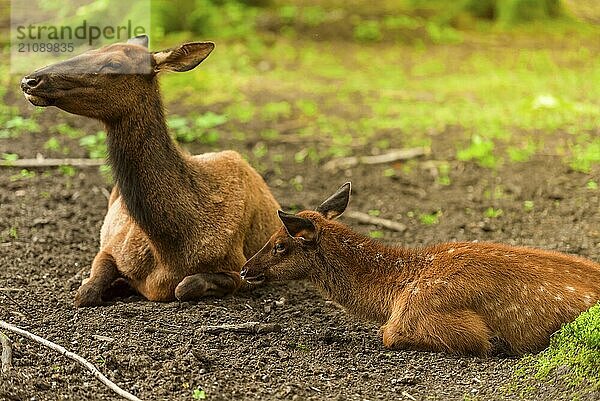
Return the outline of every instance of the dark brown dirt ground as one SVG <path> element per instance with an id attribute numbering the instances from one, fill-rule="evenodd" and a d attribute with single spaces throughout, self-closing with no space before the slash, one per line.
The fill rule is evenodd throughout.
<path id="1" fill-rule="evenodd" d="M 74 309 L 73 296 L 81 278 L 73 278 L 82 268 L 88 269 L 98 247 L 99 231 L 107 203 L 100 188 L 111 189 L 97 169 L 79 169 L 74 177 L 67 177 L 55 169 L 39 170 L 34 178 L 13 180 L 19 170 L 5 167 L 0 172 L 0 287 L 19 291 L 0 290 L 0 318 L 60 344 L 95 363 L 111 380 L 145 400 L 192 400 L 192 390 L 201 386 L 210 400 L 253 399 L 375 400 L 398 399 L 511 399 L 519 397 L 506 391 L 518 359 L 497 356 L 485 359 L 418 352 L 386 350 L 381 343 L 376 325 L 354 319 L 322 298 L 306 283 L 269 285 L 250 293 L 192 303 L 150 303 L 136 296 L 104 307 Z M 284 208 L 313 208 L 347 179 L 353 182 L 354 194 L 350 208 L 358 211 L 381 210 L 381 216 L 404 223 L 409 228 L 403 233 L 385 231 L 384 241 L 412 246 L 459 240 L 490 240 L 564 251 L 600 260 L 600 191 L 585 188 L 589 179 L 600 181 L 600 172 L 597 168 L 589 175 L 574 172 L 554 157 L 539 156 L 526 163 L 505 166 L 494 172 L 471 163 L 454 162 L 451 132 L 433 139 L 432 155 L 411 163 L 413 169 L 398 169 L 394 179 L 382 176 L 388 165 L 359 166 L 343 172 L 326 173 L 319 164 L 298 164 L 292 160 L 300 145 L 271 141 L 269 151 L 284 155 L 280 175 L 268 162 L 263 174 Z M 9 334 L 14 342 L 14 370 L 0 376 L 0 400 L 117 400 L 116 396 L 75 363 L 24 338 Z M 196 332 L 199 326 L 250 321 L 273 322 L 284 326 L 281 332 L 257 335 L 225 333 L 214 335 Z M 0 152 L 13 152 L 33 158 L 49 135 L 44 129 L 40 134 L 0 141 Z M 450 186 L 437 185 L 429 160 L 450 160 Z M 571 399 L 570 389 L 548 383 L 531 399 Z M 93 125 L 48 108 L 41 123 L 68 119 L 95 133 Z M 418 213 L 429 213 L 442 210 L 439 224 L 427 226 L 419 223 Z M 490 205 L 503 210 L 503 215 L 494 219 L 484 218 L 484 212 Z M 250 131 L 248 142 L 238 149 L 245 153 L 256 139 Z M 344 220 L 365 234 L 373 228 Z M 522 205 L 525 200 L 534 201 L 534 209 L 527 213 Z M 289 181 L 302 182 L 303 191 L 296 191 Z M 500 199 L 488 200 L 488 193 L 502 193 Z M 207 151 L 206 147 L 195 145 L 193 152 Z M 600 394 L 589 394 L 583 399 L 598 399 Z M 9 235 L 12 227 L 16 228 L 16 237 Z M 219 147 L 228 147 L 225 137 Z M 356 153 L 369 154 L 369 148 Z"/>

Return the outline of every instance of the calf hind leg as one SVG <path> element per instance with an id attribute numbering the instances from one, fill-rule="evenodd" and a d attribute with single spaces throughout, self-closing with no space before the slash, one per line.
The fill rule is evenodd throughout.
<path id="1" fill-rule="evenodd" d="M 102 297 L 104 293 L 119 276 L 116 263 L 113 256 L 104 251 L 100 251 L 93 260 L 90 277 L 83 281 L 75 296 L 75 307 L 102 305 Z"/>
<path id="2" fill-rule="evenodd" d="M 231 293 L 238 289 L 242 284 L 242 280 L 238 272 L 222 272 L 220 273 L 199 273 L 185 277 L 177 286 L 175 290 L 175 297 L 181 301 L 189 301 L 211 296 L 220 297 Z"/>
<path id="3" fill-rule="evenodd" d="M 465 354 L 472 354 L 482 356 L 488 355 L 492 348 L 490 340 L 491 332 L 481 317 L 471 310 L 464 310 L 444 313 L 436 312 L 425 315 L 392 314 L 391 318 L 382 328 L 384 346 L 394 348 L 404 348 Z"/>

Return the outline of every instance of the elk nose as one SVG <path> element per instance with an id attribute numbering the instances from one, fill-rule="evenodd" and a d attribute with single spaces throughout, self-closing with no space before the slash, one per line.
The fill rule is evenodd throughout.
<path id="1" fill-rule="evenodd" d="M 36 88 L 42 81 L 42 77 L 40 76 L 25 76 L 21 81 L 21 89 L 23 90 Z"/>
<path id="2" fill-rule="evenodd" d="M 243 268 L 240 273 L 241 278 L 244 279 L 248 271 L 248 269 L 247 268 Z"/>

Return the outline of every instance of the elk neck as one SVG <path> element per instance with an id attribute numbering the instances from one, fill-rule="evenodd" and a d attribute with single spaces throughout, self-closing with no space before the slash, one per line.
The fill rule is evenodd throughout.
<path id="1" fill-rule="evenodd" d="M 107 131 L 108 158 L 119 190 L 130 215 L 162 253 L 181 253 L 190 239 L 196 238 L 195 225 L 189 223 L 198 219 L 202 204 L 201 172 L 196 166 L 192 167 L 187 158 L 169 135 L 167 128 L 159 92 L 157 87 L 155 93 L 144 93 L 139 97 L 130 112 L 118 119 L 105 122 Z"/>
<path id="2" fill-rule="evenodd" d="M 310 278 L 325 295 L 349 310 L 367 319 L 383 323 L 388 319 L 395 294 L 403 287 L 408 284 L 419 264 L 415 263 L 419 255 L 414 251 L 409 249 L 388 247 L 376 242 L 369 238 L 354 232 L 348 227 L 338 223 L 334 222 L 323 228 L 317 258 L 319 266 Z"/>

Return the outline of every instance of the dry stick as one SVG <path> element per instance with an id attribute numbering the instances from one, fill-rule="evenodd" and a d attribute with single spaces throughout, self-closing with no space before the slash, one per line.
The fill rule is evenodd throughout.
<path id="1" fill-rule="evenodd" d="M 347 211 L 342 215 L 355 220 L 361 223 L 367 224 L 371 224 L 383 227 L 392 230 L 400 232 L 404 232 L 407 228 L 404 224 L 390 220 L 385 219 L 368 215 L 364 213 L 353 211 Z"/>
<path id="2" fill-rule="evenodd" d="M 11 302 L 21 309 L 24 313 L 26 315 L 31 319 L 33 319 L 33 316 L 17 301 L 5 292 L 1 292 L 0 295 L 1 295 L 6 298 Z"/>
<path id="3" fill-rule="evenodd" d="M 2 346 L 1 363 L 2 369 L 2 373 L 6 373 L 11 369 L 12 365 L 12 349 L 10 340 L 4 333 L 0 331 L 0 341 Z"/>
<path id="4" fill-rule="evenodd" d="M 138 397 L 124 390 L 119 387 L 105 376 L 92 364 L 82 357 L 68 350 L 61 346 L 15 326 L 1 320 L 0 321 L 0 327 L 18 334 L 35 341 L 58 352 L 62 355 L 78 362 L 90 371 L 93 375 L 95 377 L 116 393 L 127 400 L 136 401 L 141 401 Z"/>
<path id="5" fill-rule="evenodd" d="M 373 156 L 350 157 L 335 159 L 328 162 L 324 165 L 324 170 L 332 170 L 349 168 L 361 164 L 379 164 L 411 159 L 417 157 L 430 154 L 431 150 L 426 147 L 415 147 L 417 148 L 398 149 L 384 154 Z"/>
<path id="6" fill-rule="evenodd" d="M 227 331 L 242 333 L 248 333 L 255 334 L 273 332 L 279 332 L 282 328 L 280 324 L 274 323 L 246 322 L 247 323 L 235 324 L 227 324 L 212 326 L 202 326 L 197 329 L 197 331 L 215 334 L 220 332 Z"/>
<path id="7" fill-rule="evenodd" d="M 104 165 L 105 163 L 104 159 L 92 159 L 72 158 L 56 159 L 36 158 L 34 159 L 19 159 L 12 161 L 0 161 L 0 167 L 19 167 L 24 168 L 47 167 L 56 167 L 68 165 L 68 166 L 81 167 L 91 167 Z"/>

